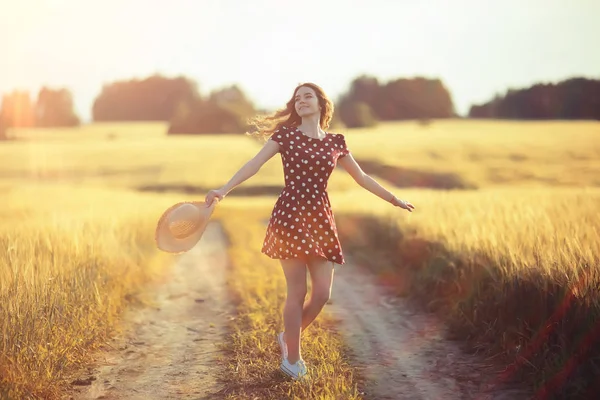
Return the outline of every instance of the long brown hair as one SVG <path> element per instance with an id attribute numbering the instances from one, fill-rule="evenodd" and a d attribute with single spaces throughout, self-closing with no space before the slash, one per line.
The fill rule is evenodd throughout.
<path id="1" fill-rule="evenodd" d="M 294 90 L 292 97 L 288 101 L 285 108 L 278 110 L 272 114 L 268 115 L 258 115 L 249 120 L 249 124 L 253 127 L 252 131 L 246 134 L 266 140 L 277 130 L 283 126 L 294 127 L 299 126 L 303 119 L 298 115 L 295 109 L 295 97 L 298 90 L 302 87 L 308 87 L 313 89 L 317 96 L 319 105 L 321 108 L 320 121 L 320 125 L 323 130 L 327 129 L 332 118 L 334 109 L 333 103 L 327 96 L 321 87 L 313 83 L 308 82 L 299 84 Z"/>

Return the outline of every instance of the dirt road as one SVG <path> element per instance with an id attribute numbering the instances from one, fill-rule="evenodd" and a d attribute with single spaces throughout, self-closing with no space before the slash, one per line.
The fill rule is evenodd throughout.
<path id="1" fill-rule="evenodd" d="M 125 318 L 128 328 L 124 336 L 116 341 L 114 350 L 104 354 L 86 380 L 75 386 L 74 400 L 199 399 L 219 398 L 215 394 L 220 388 L 216 379 L 217 343 L 223 339 L 229 311 L 225 289 L 225 275 L 227 266 L 226 241 L 220 226 L 211 222 L 197 247 L 181 257 L 174 268 L 171 279 L 160 287 L 156 299 L 157 306 L 132 311 Z M 360 387 L 366 399 L 427 400 L 477 399 L 516 400 L 526 397 L 519 391 L 506 389 L 486 395 L 484 391 L 490 387 L 479 359 L 463 354 L 456 344 L 444 339 L 444 328 L 435 318 L 413 312 L 402 300 L 385 293 L 364 270 L 353 264 L 349 256 L 348 263 L 336 269 L 331 305 L 326 306 L 326 312 L 340 320 L 340 330 L 353 350 L 352 363 L 360 368 L 368 381 Z"/>
<path id="2" fill-rule="evenodd" d="M 210 223 L 199 244 L 191 251 L 181 256 L 175 266 L 170 280 L 161 286 L 156 296 L 156 306 L 135 310 L 125 316 L 127 329 L 124 337 L 118 339 L 114 345 L 115 349 L 103 355 L 89 377 L 77 383 L 72 399 L 77 400 L 102 399 L 110 400 L 191 399 L 197 400 L 215 398 L 212 394 L 220 389 L 215 377 L 219 370 L 215 368 L 218 352 L 216 345 L 223 337 L 229 312 L 225 286 L 225 278 L 227 258 L 223 232 L 218 224 Z"/>
<path id="3" fill-rule="evenodd" d="M 486 368 L 480 359 L 463 353 L 456 342 L 445 340 L 445 328 L 437 319 L 430 315 L 416 312 L 401 299 L 388 293 L 363 269 L 353 265 L 351 257 L 347 257 L 349 262 L 336 270 L 332 295 L 332 302 L 327 309 L 340 323 L 341 332 L 352 349 L 354 365 L 359 366 L 367 381 L 361 389 L 367 399 L 428 399 L 458 400 L 473 399 L 516 400 L 530 398 L 522 390 L 497 387 L 493 378 L 485 373 Z"/>

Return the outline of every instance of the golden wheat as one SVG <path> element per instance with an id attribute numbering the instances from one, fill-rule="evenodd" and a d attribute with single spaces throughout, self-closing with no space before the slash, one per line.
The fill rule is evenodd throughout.
<path id="1" fill-rule="evenodd" d="M 4 250 L 0 255 L 0 328 L 0 388 L 11 398 L 24 398 L 30 396 L 49 398 L 56 397 L 74 372 L 88 361 L 90 352 L 104 341 L 118 325 L 119 314 L 127 304 L 125 297 L 135 298 L 142 285 L 159 276 L 167 263 L 163 255 L 157 254 L 153 240 L 153 225 L 167 201 L 130 193 L 45 185 L 14 187 L 3 193 L 0 215 L 0 245 Z"/>
<path id="2" fill-rule="evenodd" d="M 484 253 L 491 256 L 498 255 L 509 258 L 511 262 L 505 265 L 507 273 L 514 272 L 522 273 L 524 268 L 535 267 L 550 271 L 556 266 L 563 268 L 568 265 L 575 270 L 587 265 L 600 265 L 600 188 L 524 187 L 505 187 L 466 191 L 449 191 L 392 189 L 399 197 L 411 200 L 417 209 L 411 214 L 393 207 L 361 189 L 332 194 L 332 204 L 342 213 L 366 213 L 380 215 L 387 221 L 394 221 L 404 230 L 415 232 L 428 239 L 441 241 L 452 251 L 458 253 Z"/>
<path id="3" fill-rule="evenodd" d="M 35 394 L 56 395 L 71 372 L 86 361 L 86 355 L 117 326 L 118 315 L 126 303 L 123 299 L 162 271 L 166 260 L 156 256 L 152 235 L 157 214 L 173 202 L 192 197 L 201 199 L 207 189 L 223 185 L 260 148 L 260 144 L 240 135 L 165 136 L 165 124 L 97 124 L 68 130 L 32 130 L 12 132 L 24 140 L 0 143 L 0 245 L 6 250 L 0 257 L 0 316 L 2 355 L 0 366 L 1 386 L 18 395 Z M 569 283 L 588 268 L 597 268 L 600 242 L 598 213 L 600 164 L 599 123 L 520 123 L 489 121 L 435 121 L 426 127 L 412 122 L 383 124 L 373 129 L 345 131 L 349 147 L 357 159 L 433 173 L 452 173 L 482 189 L 446 192 L 433 190 L 395 189 L 384 178 L 373 176 L 400 197 L 411 200 L 418 208 L 411 214 L 389 205 L 356 185 L 344 171 L 335 171 L 328 188 L 336 215 L 379 215 L 386 235 L 392 222 L 406 233 L 443 244 L 448 251 L 467 259 L 483 256 L 497 265 L 504 277 L 520 278 L 535 273 L 560 283 Z M 278 323 L 284 282 L 276 263 L 257 253 L 264 234 L 260 219 L 267 218 L 275 196 L 248 197 L 228 196 L 215 216 L 222 219 L 232 239 L 231 254 L 237 279 L 230 279 L 230 289 L 239 296 L 240 319 L 234 323 L 233 359 L 242 366 L 251 359 L 264 365 L 273 363 L 271 328 Z M 316 343 L 308 332 L 307 351 L 318 360 L 319 354 L 334 354 L 341 376 L 324 374 L 322 380 L 307 389 L 283 385 L 291 394 L 356 397 L 351 368 L 345 365 L 340 343 L 324 318 L 313 329 L 328 340 Z M 282 185 L 283 176 L 277 156 L 243 186 Z M 177 189 L 178 185 L 195 186 L 199 195 L 144 195 L 123 189 L 150 186 Z M 250 381 L 260 381 L 263 373 L 254 369 L 241 371 Z M 288 395 L 269 386 L 260 393 L 272 397 Z M 248 388 L 238 387 L 239 393 L 250 392 Z M 587 287 L 598 285 L 595 278 Z"/>
<path id="4" fill-rule="evenodd" d="M 473 347 L 484 352 L 499 363 L 498 368 L 504 370 L 495 380 L 513 379 L 530 384 L 540 398 L 548 398 L 551 392 L 560 397 L 593 398 L 600 353 L 600 299 L 597 292 L 600 279 L 600 188 L 492 188 L 468 192 L 404 191 L 418 208 L 412 215 L 384 207 L 374 211 L 365 205 L 358 194 L 346 194 L 340 198 L 342 244 L 366 265 L 373 269 L 385 283 L 396 286 L 399 292 L 417 299 L 430 309 L 438 311 L 460 339 L 468 339 Z"/>
<path id="5" fill-rule="evenodd" d="M 589 121 L 567 122 L 559 121 L 537 122 L 450 120 L 446 121 L 435 121 L 426 127 L 414 122 L 382 124 L 376 128 L 351 130 L 346 135 L 348 144 L 356 158 L 376 160 L 381 163 L 421 171 L 440 173 L 455 173 L 464 181 L 479 187 L 505 185 L 549 186 L 560 185 L 599 186 L 600 180 L 600 123 Z"/>
<path id="6" fill-rule="evenodd" d="M 463 181 L 477 187 L 516 185 L 554 186 L 559 185 L 597 186 L 600 182 L 600 122 L 543 122 L 453 121 L 434 121 L 431 125 L 423 126 L 410 122 L 385 123 L 370 129 L 340 130 L 346 135 L 348 144 L 355 158 L 403 168 L 419 173 L 454 173 Z M 29 178 L 85 184 L 134 188 L 150 185 L 166 188 L 187 185 L 201 190 L 220 186 L 260 149 L 260 143 L 242 135 L 167 136 L 156 132 L 164 131 L 164 124 L 133 124 L 113 125 L 111 129 L 118 133 L 116 141 L 94 132 L 104 132 L 105 126 L 96 124 L 57 133 L 34 134 L 28 131 L 15 131 L 14 136 L 32 139 L 3 143 L 0 147 L 0 179 L 22 179 Z M 280 161 L 276 156 L 266 164 L 256 176 L 241 186 L 282 185 L 283 177 Z M 355 183 L 345 174 L 336 174 L 328 184 L 332 191 L 350 190 Z M 380 177 L 381 183 L 390 184 Z"/>

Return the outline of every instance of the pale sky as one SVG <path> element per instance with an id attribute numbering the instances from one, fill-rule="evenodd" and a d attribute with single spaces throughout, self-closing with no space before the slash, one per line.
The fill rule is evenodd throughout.
<path id="1" fill-rule="evenodd" d="M 574 76 L 600 78 L 600 53 L 597 42 L 600 35 L 600 0 L 323 0 L 160 0 L 0 0 L 0 93 L 26 88 L 35 96 L 42 85 L 70 88 L 74 96 L 77 112 L 85 121 L 90 118 L 92 102 L 105 83 L 158 73 L 168 76 L 185 75 L 197 81 L 201 93 L 206 95 L 212 89 L 236 83 L 260 107 L 280 107 L 287 101 L 297 83 L 309 80 L 322 86 L 333 99 L 348 89 L 351 80 L 361 74 L 376 76 L 382 82 L 402 77 L 422 76 L 442 79 L 450 91 L 457 111 L 464 115 L 472 104 L 487 101 L 496 93 L 503 93 L 510 87 L 525 87 L 537 82 L 554 82 Z"/>

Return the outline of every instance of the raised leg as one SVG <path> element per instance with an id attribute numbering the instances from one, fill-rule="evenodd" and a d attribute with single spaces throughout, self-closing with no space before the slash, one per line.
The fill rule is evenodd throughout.
<path id="1" fill-rule="evenodd" d="M 309 300 L 303 305 L 302 322 L 301 330 L 304 330 L 314 321 L 330 298 L 334 273 L 334 267 L 333 263 L 321 258 L 314 258 L 309 261 L 307 265 L 310 272 L 311 280 L 311 294 Z"/>

